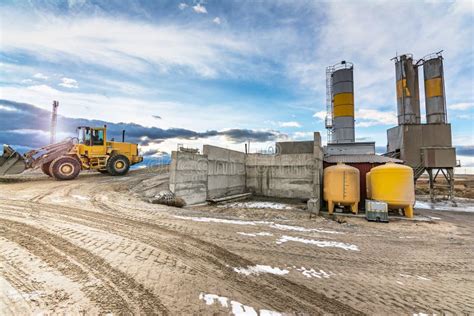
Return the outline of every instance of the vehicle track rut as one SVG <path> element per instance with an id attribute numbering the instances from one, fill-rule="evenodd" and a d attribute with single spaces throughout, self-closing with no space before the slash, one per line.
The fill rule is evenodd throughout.
<path id="1" fill-rule="evenodd" d="M 0 236 L 20 245 L 68 277 L 83 284 L 83 290 L 88 297 L 100 307 L 104 313 L 110 312 L 120 314 L 126 313 L 135 314 L 152 314 L 167 315 L 168 311 L 157 296 L 145 288 L 127 275 L 113 268 L 102 258 L 98 257 L 58 236 L 24 223 L 0 218 L 0 223 L 3 228 L 0 232 Z M 87 284 L 93 282 L 93 286 Z"/>
<path id="2" fill-rule="evenodd" d="M 333 313 L 342 313 L 354 315 L 364 314 L 359 311 L 337 300 L 330 298 L 303 285 L 295 283 L 283 277 L 269 274 L 261 275 L 257 280 L 235 273 L 232 267 L 240 266 L 244 267 L 256 265 L 255 263 L 214 244 L 170 229 L 163 224 L 140 221 L 121 216 L 89 211 L 78 208 L 65 208 L 52 204 L 43 204 L 35 203 L 36 211 L 58 215 L 64 217 L 69 221 L 75 222 L 107 231 L 146 243 L 182 260 L 198 272 L 212 278 L 216 278 L 224 282 L 251 300 L 259 302 L 265 306 L 277 310 L 290 312 Z M 25 205 L 33 206 L 28 202 L 21 202 Z"/>

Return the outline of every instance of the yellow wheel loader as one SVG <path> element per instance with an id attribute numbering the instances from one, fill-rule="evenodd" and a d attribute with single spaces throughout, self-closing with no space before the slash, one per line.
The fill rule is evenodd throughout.
<path id="1" fill-rule="evenodd" d="M 102 173 L 107 173 L 114 176 L 124 175 L 129 171 L 130 166 L 143 161 L 143 157 L 138 155 L 138 145 L 124 142 L 124 131 L 122 137 L 122 142 L 107 141 L 107 126 L 96 128 L 82 126 L 77 128 L 78 132 L 78 138 L 69 138 L 61 142 L 49 145 L 38 149 L 32 150 L 22 155 L 13 150 L 10 146 L 4 145 L 3 155 L 0 158 L 0 175 L 13 174 L 22 173 L 25 169 L 36 168 L 40 168 L 45 174 L 58 180 L 71 180 L 77 177 L 81 170 L 95 170 Z"/>

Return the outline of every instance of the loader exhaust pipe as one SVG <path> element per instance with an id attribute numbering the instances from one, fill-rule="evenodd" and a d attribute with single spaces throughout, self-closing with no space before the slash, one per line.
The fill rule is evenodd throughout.
<path id="1" fill-rule="evenodd" d="M 125 130 L 122 130 L 122 142 L 125 142 Z"/>

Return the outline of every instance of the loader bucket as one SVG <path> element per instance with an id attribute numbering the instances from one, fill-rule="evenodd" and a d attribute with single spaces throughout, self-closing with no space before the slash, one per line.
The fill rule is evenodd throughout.
<path id="1" fill-rule="evenodd" d="M 7 145 L 4 145 L 3 150 L 3 154 L 0 158 L 0 176 L 11 174 L 18 174 L 22 172 L 26 169 L 26 165 L 24 157 L 20 154 Z"/>

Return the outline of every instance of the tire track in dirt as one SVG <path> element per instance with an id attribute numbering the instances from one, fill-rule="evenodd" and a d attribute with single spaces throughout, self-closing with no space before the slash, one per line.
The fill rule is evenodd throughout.
<path id="1" fill-rule="evenodd" d="M 239 266 L 254 266 L 254 263 L 212 243 L 184 234 L 169 229 L 164 225 L 156 223 L 144 222 L 119 216 L 68 207 L 68 210 L 53 204 L 36 204 L 35 208 L 45 212 L 67 217 L 69 221 L 78 221 L 82 224 L 104 230 L 149 244 L 179 258 L 188 264 L 193 264 L 192 268 L 208 277 L 215 278 L 225 282 L 231 288 L 252 300 L 274 310 L 289 312 L 308 312 L 312 314 L 341 314 L 361 315 L 361 312 L 335 299 L 330 298 L 305 286 L 281 277 L 270 274 L 260 275 L 257 281 L 253 278 L 243 276 L 234 272 L 232 267 Z M 24 202 L 28 204 L 32 202 Z"/>
<path id="2" fill-rule="evenodd" d="M 0 232 L 1 236 L 23 247 L 66 276 L 78 282 L 82 283 L 85 294 L 105 312 L 138 314 L 156 314 L 165 315 L 169 313 L 158 297 L 128 276 L 112 267 L 103 259 L 55 235 L 27 224 L 0 218 L 0 223 L 3 228 Z M 99 280 L 100 284 L 92 286 L 86 286 L 91 280 L 91 276 Z"/>

